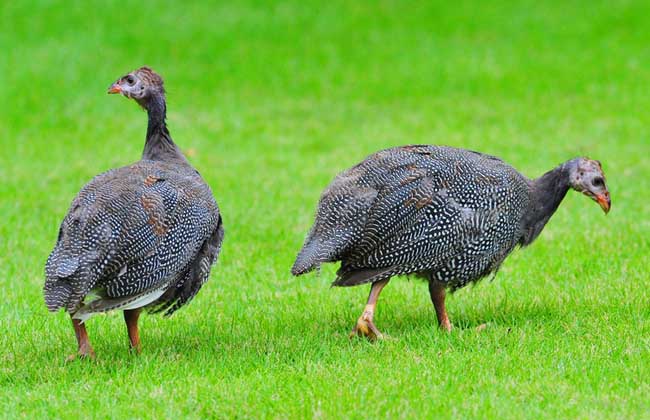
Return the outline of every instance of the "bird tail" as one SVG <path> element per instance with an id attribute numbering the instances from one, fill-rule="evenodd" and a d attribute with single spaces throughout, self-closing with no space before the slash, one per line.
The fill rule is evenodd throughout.
<path id="1" fill-rule="evenodd" d="M 78 270 L 79 266 L 79 258 L 63 251 L 57 246 L 48 258 L 45 268 L 45 274 L 46 280 L 43 290 L 46 305 L 49 311 L 54 312 L 64 307 L 68 306 L 70 301 L 74 294 L 74 290 L 70 280 Z"/>
<path id="2" fill-rule="evenodd" d="M 309 272 L 315 269 L 323 262 L 327 262 L 329 258 L 325 254 L 322 249 L 322 242 L 317 238 L 308 238 L 308 239 L 299 253 L 293 265 L 291 272 L 295 277 Z"/>
<path id="3" fill-rule="evenodd" d="M 373 269 L 364 269 L 346 270 L 342 268 L 338 271 L 336 280 L 332 284 L 332 286 L 341 287 L 345 287 L 354 286 L 366 283 L 372 283 L 389 278 L 399 273 L 398 267 L 392 266 L 393 267 L 388 267 Z"/>
<path id="4" fill-rule="evenodd" d="M 102 296 L 85 304 L 74 313 L 73 318 L 79 320 L 83 323 L 94 314 L 117 309 L 122 310 L 130 310 L 140 308 L 148 305 L 156 300 L 165 292 L 167 285 L 162 286 L 154 289 L 147 290 L 137 295 L 114 298 L 109 298 Z"/>
<path id="5" fill-rule="evenodd" d="M 64 279 L 54 278 L 56 279 L 48 279 L 45 284 L 44 289 L 44 296 L 46 305 L 49 311 L 55 312 L 66 306 L 73 292 L 73 289 L 70 283 Z"/>

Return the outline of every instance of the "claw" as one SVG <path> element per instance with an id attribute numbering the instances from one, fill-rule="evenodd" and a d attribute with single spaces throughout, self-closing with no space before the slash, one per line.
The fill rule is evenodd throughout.
<path id="1" fill-rule="evenodd" d="M 446 318 L 443 320 L 444 321 L 439 323 L 439 326 L 441 330 L 448 333 L 452 331 L 452 326 L 448 318 Z"/>
<path id="2" fill-rule="evenodd" d="M 76 360 L 76 359 L 85 360 L 94 360 L 95 358 L 95 354 L 92 348 L 88 349 L 81 349 L 76 353 L 70 355 L 66 358 L 66 362 L 72 362 Z"/>
<path id="3" fill-rule="evenodd" d="M 356 336 L 365 337 L 371 341 L 382 340 L 384 337 L 382 333 L 378 329 L 371 320 L 367 319 L 362 315 L 358 320 L 355 326 L 349 335 L 350 340 Z"/>

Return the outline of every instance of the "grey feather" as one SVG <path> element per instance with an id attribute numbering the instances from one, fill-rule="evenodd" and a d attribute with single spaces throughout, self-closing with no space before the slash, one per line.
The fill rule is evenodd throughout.
<path id="1" fill-rule="evenodd" d="M 333 285 L 348 286 L 377 281 L 397 275 L 412 274 L 424 275 L 455 290 L 496 271 L 508 254 L 519 244 L 528 243 L 526 237 L 530 225 L 539 221 L 525 217 L 536 199 L 532 182 L 498 158 L 467 150 L 441 146 L 416 146 L 387 149 L 372 155 L 359 164 L 337 176 L 322 194 L 317 211 L 316 219 L 292 268 L 293 275 L 303 274 L 326 262 L 342 262 Z M 567 185 L 560 183 L 558 187 L 566 192 Z"/>

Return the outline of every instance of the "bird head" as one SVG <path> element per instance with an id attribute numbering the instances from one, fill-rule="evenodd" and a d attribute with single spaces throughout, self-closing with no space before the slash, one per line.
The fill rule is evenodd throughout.
<path id="1" fill-rule="evenodd" d="M 605 213 L 609 212 L 611 205 L 610 194 L 607 187 L 604 173 L 600 162 L 596 160 L 592 160 L 583 156 L 570 161 L 569 175 L 570 185 L 573 189 L 584 194 L 597 202 Z"/>
<path id="2" fill-rule="evenodd" d="M 145 109 L 151 97 L 164 95 L 163 79 L 150 68 L 145 66 L 131 72 L 121 77 L 109 87 L 108 94 L 121 94 L 128 98 L 133 99 Z"/>

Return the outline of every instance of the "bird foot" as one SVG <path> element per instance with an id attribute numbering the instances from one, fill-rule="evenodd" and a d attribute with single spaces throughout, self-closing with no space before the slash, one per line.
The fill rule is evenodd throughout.
<path id="1" fill-rule="evenodd" d="M 448 319 L 440 323 L 439 324 L 439 328 L 443 331 L 447 333 L 450 333 L 452 330 L 452 325 Z"/>
<path id="2" fill-rule="evenodd" d="M 90 347 L 86 348 L 80 348 L 77 353 L 72 354 L 67 357 L 66 360 L 67 362 L 71 362 L 77 359 L 84 360 L 94 360 L 95 358 L 95 354 L 94 350 Z"/>
<path id="3" fill-rule="evenodd" d="M 367 337 L 371 341 L 381 340 L 384 338 L 383 334 L 379 331 L 372 321 L 372 317 L 366 316 L 368 315 L 364 313 L 358 320 L 355 326 L 349 335 L 350 340 L 351 339 L 356 336 L 363 336 Z"/>

